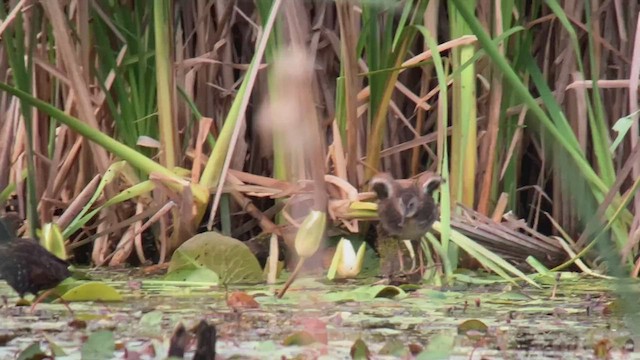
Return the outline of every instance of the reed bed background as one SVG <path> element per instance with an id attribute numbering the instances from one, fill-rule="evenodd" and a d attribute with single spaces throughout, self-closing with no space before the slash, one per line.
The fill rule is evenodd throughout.
<path id="1" fill-rule="evenodd" d="M 261 233 L 276 233 L 289 242 L 307 207 L 329 211 L 332 228 L 348 233 L 365 233 L 362 219 L 373 218 L 366 181 L 380 169 L 406 179 L 433 170 L 449 180 L 440 195 L 442 210 L 438 255 L 449 259 L 447 274 L 458 268 L 458 242 L 449 242 L 461 230 L 455 219 L 464 207 L 499 222 L 561 239 L 569 254 L 577 253 L 595 267 L 604 259 L 609 271 L 637 277 L 640 265 L 636 260 L 640 238 L 640 159 L 638 113 L 638 81 L 640 77 L 640 5 L 633 1 L 385 0 L 135 1 L 5 1 L 0 9 L 0 138 L 0 201 L 28 216 L 31 234 L 43 223 L 56 222 L 77 262 L 107 265 L 167 260 L 174 249 L 204 226 L 245 241 Z M 272 65 L 291 48 L 302 51 L 311 65 L 306 73 L 275 76 Z M 487 258 L 464 248 L 484 264 Z M 157 247 L 157 256 L 151 256 L 146 246 Z M 305 68 L 302 60 L 289 68 Z"/>

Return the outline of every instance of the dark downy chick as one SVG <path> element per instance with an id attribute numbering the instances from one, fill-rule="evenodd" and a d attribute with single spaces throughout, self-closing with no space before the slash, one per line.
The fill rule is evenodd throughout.
<path id="1" fill-rule="evenodd" d="M 440 185 L 444 181 L 441 177 L 427 172 L 417 180 L 395 180 L 389 173 L 382 173 L 375 176 L 371 181 L 371 188 L 376 192 L 378 199 L 378 213 L 380 221 L 378 227 L 378 250 L 381 257 L 383 273 L 387 276 L 391 276 L 402 271 L 402 240 L 409 240 L 413 243 L 418 242 L 417 252 L 420 263 L 419 272 L 423 272 L 422 260 L 419 241 L 431 227 L 434 222 L 439 216 L 439 210 L 433 199 L 432 194 Z M 399 262 L 395 260 L 397 254 Z"/>

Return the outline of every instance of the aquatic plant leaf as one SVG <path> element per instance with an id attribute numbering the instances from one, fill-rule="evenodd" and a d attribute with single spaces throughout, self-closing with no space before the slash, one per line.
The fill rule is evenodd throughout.
<path id="1" fill-rule="evenodd" d="M 143 314 L 139 321 L 139 325 L 147 330 L 154 330 L 157 332 L 161 331 L 161 327 L 164 314 L 162 311 L 154 310 L 156 311 L 151 311 Z"/>
<path id="2" fill-rule="evenodd" d="M 376 285 L 372 286 L 364 286 L 348 291 L 341 291 L 329 293 L 324 295 L 324 300 L 336 302 L 353 301 L 367 301 L 379 298 L 400 299 L 406 297 L 406 293 L 399 287 L 387 285 Z"/>
<path id="3" fill-rule="evenodd" d="M 34 343 L 33 343 L 26 348 L 22 351 L 20 353 L 17 359 L 20 360 L 38 359 L 47 357 L 46 353 L 43 351 L 38 342 Z"/>
<path id="4" fill-rule="evenodd" d="M 449 359 L 454 345 L 454 337 L 446 334 L 437 334 L 431 337 L 429 342 L 424 351 L 417 356 L 417 360 L 440 360 Z"/>
<path id="5" fill-rule="evenodd" d="M 55 337 L 50 335 L 50 334 L 43 333 L 42 335 L 46 340 L 48 346 L 54 358 L 59 357 L 63 357 L 68 355 L 64 348 L 62 346 L 58 345 L 57 341 Z M 73 324 L 73 322 L 69 323 L 67 324 Z"/>
<path id="6" fill-rule="evenodd" d="M 239 240 L 214 232 L 205 232 L 194 236 L 181 245 L 173 254 L 168 271 L 170 273 L 184 269 L 208 268 L 218 275 L 223 284 L 236 284 L 240 283 L 251 284 L 263 282 L 263 273 L 258 261 L 248 247 Z"/>
<path id="7" fill-rule="evenodd" d="M 168 273 L 164 278 L 165 280 L 174 281 L 196 282 L 209 283 L 213 285 L 218 285 L 220 279 L 217 273 L 208 268 L 203 267 L 201 268 L 184 268 Z"/>
<path id="8" fill-rule="evenodd" d="M 397 339 L 389 339 L 380 350 L 379 353 L 381 355 L 388 355 L 393 356 L 399 358 L 405 358 L 409 355 L 409 351 L 408 346 L 401 341 Z"/>
<path id="9" fill-rule="evenodd" d="M 389 299 L 400 298 L 406 296 L 406 293 L 400 288 L 396 286 L 386 285 L 376 285 L 371 287 L 366 291 L 374 298 L 391 298 Z"/>
<path id="10" fill-rule="evenodd" d="M 459 282 L 477 285 L 489 285 L 502 283 L 509 282 L 509 280 L 506 280 L 499 277 L 481 277 L 473 275 L 455 273 L 452 276 L 452 278 Z"/>
<path id="11" fill-rule="evenodd" d="M 469 319 L 459 324 L 457 330 L 459 335 L 465 335 L 471 338 L 476 338 L 481 337 L 487 334 L 488 330 L 488 326 L 483 322 L 477 319 Z"/>
<path id="12" fill-rule="evenodd" d="M 67 256 L 66 249 L 64 243 L 64 239 L 58 225 L 54 223 L 47 223 L 43 225 L 41 239 L 41 243 L 43 247 L 56 256 L 61 259 L 66 260 Z"/>
<path id="13" fill-rule="evenodd" d="M 305 331 L 299 331 L 293 333 L 285 338 L 282 345 L 289 346 L 302 346 L 309 345 L 313 343 L 318 342 L 309 332 Z"/>
<path id="14" fill-rule="evenodd" d="M 350 352 L 351 358 L 355 360 L 366 360 L 370 359 L 371 355 L 369 350 L 365 342 L 360 338 L 358 338 L 353 344 L 351 347 Z"/>
<path id="15" fill-rule="evenodd" d="M 115 302 L 122 301 L 122 295 L 114 288 L 102 282 L 92 281 L 94 282 L 86 282 L 72 288 L 62 295 L 61 299 L 65 301 L 72 302 L 92 301 Z"/>
<path id="16" fill-rule="evenodd" d="M 639 111 L 635 111 L 635 112 L 628 115 L 617 120 L 613 125 L 612 129 L 617 132 L 617 136 L 610 146 L 609 151 L 614 155 L 616 150 L 631 128 L 634 122 L 634 116 L 638 114 Z"/>
<path id="17" fill-rule="evenodd" d="M 261 341 L 256 344 L 256 350 L 259 351 L 267 353 L 274 353 L 279 347 L 277 343 L 271 340 L 266 340 L 268 341 Z"/>
<path id="18" fill-rule="evenodd" d="M 132 325 L 137 327 L 137 328 L 141 337 L 153 337 L 163 332 L 163 320 L 165 316 L 164 312 L 160 310 L 154 310 L 145 313 L 141 316 L 137 324 L 138 325 Z"/>
<path id="19" fill-rule="evenodd" d="M 532 256 L 528 256 L 526 260 L 526 262 L 536 270 L 539 274 L 544 275 L 553 275 L 553 273 L 545 266 L 539 260 Z"/>
<path id="20" fill-rule="evenodd" d="M 101 330 L 91 334 L 81 348 L 81 359 L 103 360 L 112 359 L 115 351 L 115 345 L 114 336 L 111 331 Z"/>

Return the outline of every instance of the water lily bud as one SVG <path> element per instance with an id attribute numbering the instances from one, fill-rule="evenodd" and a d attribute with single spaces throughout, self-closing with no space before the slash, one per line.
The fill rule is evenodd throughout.
<path id="1" fill-rule="evenodd" d="M 326 225 L 326 213 L 316 210 L 312 210 L 307 216 L 298 230 L 295 240 L 295 248 L 298 255 L 303 258 L 309 258 L 317 251 L 322 241 Z"/>
<path id="2" fill-rule="evenodd" d="M 337 279 L 355 278 L 360 273 L 364 261 L 365 247 L 364 241 L 359 248 L 357 254 L 356 253 L 351 241 L 343 237 L 338 244 L 327 276 L 330 280 Z"/>

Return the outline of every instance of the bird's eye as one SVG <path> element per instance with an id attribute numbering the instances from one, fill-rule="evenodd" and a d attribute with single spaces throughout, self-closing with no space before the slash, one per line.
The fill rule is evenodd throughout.
<path id="1" fill-rule="evenodd" d="M 412 198 L 409 202 L 407 208 L 408 211 L 415 211 L 416 209 L 417 204 L 417 200 L 414 198 Z"/>
<path id="2" fill-rule="evenodd" d="M 403 213 L 402 215 L 405 217 L 413 217 L 415 214 L 417 210 L 418 205 L 418 201 L 419 200 L 414 197 L 410 197 L 412 198 L 404 199 L 402 198 L 398 199 L 398 203 Z"/>

